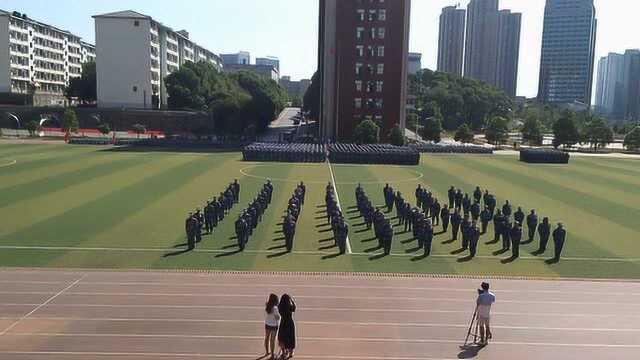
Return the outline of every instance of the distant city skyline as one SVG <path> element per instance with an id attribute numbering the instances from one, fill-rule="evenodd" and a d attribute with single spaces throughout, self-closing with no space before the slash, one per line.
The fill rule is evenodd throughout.
<path id="1" fill-rule="evenodd" d="M 26 13 L 33 19 L 51 24 L 79 35 L 86 41 L 94 43 L 94 22 L 90 16 L 106 12 L 131 9 L 147 14 L 180 30 L 182 28 L 188 29 L 192 39 L 218 54 L 233 53 L 243 50 L 250 52 L 254 57 L 276 56 L 280 59 L 281 75 L 289 75 L 293 79 L 310 78 L 317 66 L 317 34 L 318 0 L 240 0 L 233 2 L 222 0 L 188 0 L 183 2 L 180 11 L 176 10 L 174 1 L 158 0 L 151 2 L 138 2 L 119 0 L 104 2 L 88 3 L 78 0 L 59 0 L 54 8 L 45 0 L 0 0 L 0 9 Z M 523 13 L 517 96 L 537 96 L 545 0 L 500 0 L 500 7 Z M 596 46 L 596 61 L 610 52 L 622 53 L 627 49 L 640 48 L 640 38 L 629 24 L 635 24 L 637 15 L 640 11 L 640 3 L 627 0 L 594 0 L 598 21 L 598 30 Z M 435 70 L 437 65 L 439 17 L 443 7 L 458 4 L 465 9 L 469 0 L 414 0 L 412 4 L 410 51 L 423 53 L 422 62 L 423 67 Z"/>

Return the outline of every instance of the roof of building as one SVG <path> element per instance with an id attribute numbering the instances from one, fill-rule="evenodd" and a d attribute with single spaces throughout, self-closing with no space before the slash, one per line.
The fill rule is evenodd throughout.
<path id="1" fill-rule="evenodd" d="M 125 11 L 120 11 L 102 14 L 92 16 L 94 17 L 92 18 L 122 18 L 143 19 L 151 19 L 151 17 L 147 15 L 142 14 L 132 10 L 123 10 Z"/>
<path id="2" fill-rule="evenodd" d="M 50 28 L 73 37 L 80 38 L 79 36 L 74 34 L 67 30 L 61 29 L 49 24 L 44 23 L 33 19 L 27 16 L 27 14 L 23 14 L 15 11 L 11 12 L 0 9 L 0 16 L 7 16 L 12 17 L 35 24 L 45 27 Z"/>

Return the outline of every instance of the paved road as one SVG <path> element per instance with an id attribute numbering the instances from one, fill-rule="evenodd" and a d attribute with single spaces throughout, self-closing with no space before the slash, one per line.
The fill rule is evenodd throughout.
<path id="1" fill-rule="evenodd" d="M 298 347 L 295 358 L 303 359 L 396 360 L 476 358 L 491 359 L 639 359 L 640 352 L 640 283 L 609 282 L 496 280 L 492 282 L 498 300 L 493 310 L 494 342 L 487 347 L 460 349 L 474 304 L 475 290 L 480 280 L 419 277 L 399 277 L 317 274 L 212 274 L 208 273 L 0 270 L 0 358 L 4 360 L 66 360 L 237 359 L 255 359 L 263 353 L 263 305 L 269 292 L 293 294 L 298 305 L 297 318 Z"/>
<path id="2" fill-rule="evenodd" d="M 266 134 L 261 137 L 261 141 L 272 142 L 277 142 L 280 138 L 280 134 L 286 133 L 291 131 L 295 129 L 296 127 L 293 122 L 293 117 L 298 114 L 299 108 L 285 108 L 280 114 L 279 116 L 269 127 Z"/>

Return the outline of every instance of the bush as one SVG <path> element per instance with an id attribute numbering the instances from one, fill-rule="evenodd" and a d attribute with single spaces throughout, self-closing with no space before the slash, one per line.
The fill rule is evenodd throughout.
<path id="1" fill-rule="evenodd" d="M 502 117 L 492 117 L 488 122 L 485 131 L 485 135 L 488 142 L 496 146 L 499 146 L 504 143 L 508 140 L 508 120 Z"/>
<path id="2" fill-rule="evenodd" d="M 640 150 L 640 126 L 638 126 L 626 135 L 624 141 L 624 145 L 628 150 L 632 151 L 636 151 Z"/>
<path id="3" fill-rule="evenodd" d="M 474 139 L 474 133 L 466 123 L 460 126 L 457 130 L 454 137 L 454 140 L 457 141 L 464 143 L 472 143 Z"/>
<path id="4" fill-rule="evenodd" d="M 67 108 L 64 112 L 62 119 L 61 125 L 63 130 L 66 132 L 77 132 L 79 125 L 78 119 L 76 113 L 73 109 L 69 108 Z"/>
<path id="5" fill-rule="evenodd" d="M 31 120 L 25 124 L 25 129 L 28 130 L 30 136 L 36 136 L 36 132 L 38 132 L 40 128 L 39 122 L 38 122 L 35 120 Z"/>
<path id="6" fill-rule="evenodd" d="M 391 144 L 395 146 L 404 146 L 405 144 L 405 137 L 402 131 L 398 125 L 397 125 L 392 128 L 392 129 L 389 135 L 390 141 Z"/>
<path id="7" fill-rule="evenodd" d="M 358 144 L 375 144 L 379 142 L 379 137 L 380 127 L 371 120 L 364 120 L 357 125 L 354 131 L 354 141 Z"/>
<path id="8" fill-rule="evenodd" d="M 438 143 L 441 141 L 441 134 L 443 130 L 442 125 L 440 118 L 435 117 L 431 117 L 426 119 L 425 124 L 420 135 L 421 135 L 423 139 L 431 141 Z"/>
<path id="9" fill-rule="evenodd" d="M 108 135 L 111 131 L 109 124 L 105 123 L 102 123 L 98 125 L 97 128 L 100 132 L 100 133 L 104 135 Z"/>

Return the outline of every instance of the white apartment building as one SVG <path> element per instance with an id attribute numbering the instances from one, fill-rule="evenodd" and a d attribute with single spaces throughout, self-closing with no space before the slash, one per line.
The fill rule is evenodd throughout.
<path id="1" fill-rule="evenodd" d="M 11 93 L 28 94 L 30 89 L 34 90 L 34 105 L 61 105 L 65 104 L 64 90 L 72 78 L 81 76 L 83 62 L 95 60 L 94 46 L 81 41 L 80 37 L 69 32 L 31 19 L 25 14 L 0 10 L 0 93 Z"/>
<path id="2" fill-rule="evenodd" d="M 99 107 L 117 107 L 147 109 L 158 109 L 167 103 L 167 94 L 164 85 L 164 79 L 186 62 L 209 62 L 219 70 L 223 69 L 220 57 L 190 40 L 188 31 L 176 31 L 156 21 L 150 16 L 128 10 L 93 16 L 95 22 L 97 69 L 97 94 Z"/>

